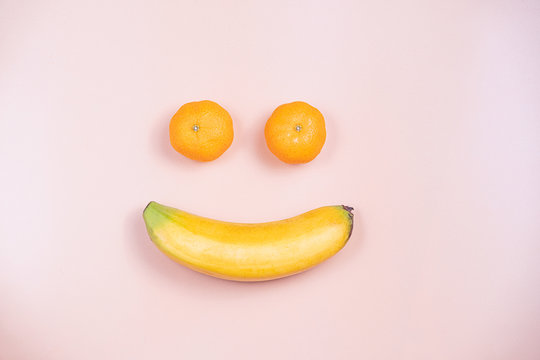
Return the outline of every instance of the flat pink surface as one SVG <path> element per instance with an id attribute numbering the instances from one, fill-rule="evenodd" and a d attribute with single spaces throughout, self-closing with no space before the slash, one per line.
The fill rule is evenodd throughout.
<path id="1" fill-rule="evenodd" d="M 540 358 L 540 10 L 539 1 L 258 1 L 0 1 L 0 144 L 1 153 L 0 252 L 0 360 L 187 359 L 276 359 L 535 360 Z M 356 223 L 352 239 L 339 254 L 315 269 L 286 279 L 256 284 L 234 283 L 201 275 L 169 261 L 149 240 L 140 214 L 150 199 L 222 221 L 257 222 L 285 218 L 322 205 L 341 204 L 355 206 Z M 204 99 L 216 100 L 233 115 L 236 134 L 232 147 L 217 161 L 199 164 L 177 154 L 168 144 L 168 121 L 182 103 Z M 319 157 L 305 166 L 291 166 L 279 162 L 266 148 L 263 138 L 264 122 L 278 104 L 301 99 L 319 108 L 327 120 L 328 141 Z"/>

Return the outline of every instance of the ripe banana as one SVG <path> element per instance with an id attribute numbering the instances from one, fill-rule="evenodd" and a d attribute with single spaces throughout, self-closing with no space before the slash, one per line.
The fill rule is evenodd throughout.
<path id="1" fill-rule="evenodd" d="M 346 244 L 352 232 L 353 220 L 352 208 L 345 206 L 328 206 L 319 208 L 285 220 L 256 224 L 245 224 L 224 222 L 198 216 L 151 201 L 144 210 L 143 215 L 149 236 L 158 248 L 172 259 L 194 270 L 220 278 L 239 281 L 260 281 L 280 278 L 307 270 L 334 255 Z"/>

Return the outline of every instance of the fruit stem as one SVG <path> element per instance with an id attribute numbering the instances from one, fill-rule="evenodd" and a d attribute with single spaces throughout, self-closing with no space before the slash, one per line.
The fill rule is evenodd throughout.
<path id="1" fill-rule="evenodd" d="M 349 206 L 343 205 L 341 205 L 344 209 L 350 213 L 353 213 L 351 212 L 355 209 L 354 208 Z"/>

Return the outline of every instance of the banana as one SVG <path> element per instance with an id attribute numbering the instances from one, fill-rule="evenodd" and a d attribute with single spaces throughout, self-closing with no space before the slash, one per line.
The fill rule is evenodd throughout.
<path id="1" fill-rule="evenodd" d="M 149 236 L 156 246 L 164 253 L 177 262 L 199 272 L 224 279 L 240 281 L 259 281 L 275 279 L 295 274 L 306 270 L 322 262 L 335 254 L 347 243 L 353 228 L 353 219 L 352 208 L 343 205 L 322 207 L 285 220 L 256 224 L 230 223 L 197 216 L 174 208 L 165 206 L 152 201 L 145 208 L 143 216 Z"/>

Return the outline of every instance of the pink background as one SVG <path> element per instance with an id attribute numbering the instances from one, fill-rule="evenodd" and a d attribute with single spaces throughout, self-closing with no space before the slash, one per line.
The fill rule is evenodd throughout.
<path id="1" fill-rule="evenodd" d="M 1 1 L 0 8 L 0 132 L 2 201 L 0 205 L 0 359 L 344 359 L 531 360 L 540 358 L 540 3 L 536 1 L 211 1 Z M 338 255 L 311 271 L 282 280 L 255 284 L 229 282 L 200 275 L 170 261 L 149 242 L 140 213 L 150 199 L 221 220 L 256 222 L 288 217 L 322 205 L 343 204 L 355 206 L 356 224 L 351 241 Z M 232 146 L 217 162 L 195 163 L 174 152 L 168 143 L 168 121 L 181 104 L 207 98 L 222 104 L 234 118 L 236 136 Z M 305 166 L 286 166 L 270 154 L 263 141 L 264 122 L 278 104 L 303 99 L 320 109 L 327 119 L 328 141 L 319 157 Z"/>

